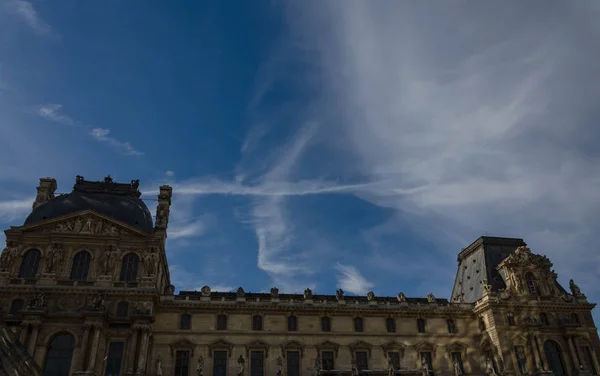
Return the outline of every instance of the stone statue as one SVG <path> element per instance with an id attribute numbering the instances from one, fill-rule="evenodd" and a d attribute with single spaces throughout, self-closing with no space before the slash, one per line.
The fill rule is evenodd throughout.
<path id="1" fill-rule="evenodd" d="M 387 358 L 387 362 L 388 362 L 387 366 L 388 376 L 394 376 L 396 372 L 395 366 L 391 357 L 388 354 Z"/>
<path id="2" fill-rule="evenodd" d="M 304 299 L 312 299 L 312 290 L 310 288 L 306 288 L 304 291 Z"/>
<path id="3" fill-rule="evenodd" d="M 34 298 L 30 301 L 27 307 L 28 308 L 34 308 L 32 309 L 40 308 L 44 308 L 46 305 L 44 293 L 40 292 L 38 292 Z"/>
<path id="4" fill-rule="evenodd" d="M 50 273 L 51 272 L 57 271 L 60 265 L 63 260 L 63 251 L 59 244 L 55 244 L 48 254 L 46 265 L 46 272 Z"/>
<path id="5" fill-rule="evenodd" d="M 496 376 L 496 374 L 495 370 L 493 366 L 493 362 L 491 358 L 489 356 L 486 360 L 486 373 L 490 376 Z"/>
<path id="6" fill-rule="evenodd" d="M 143 258 L 145 267 L 145 271 L 147 275 L 153 275 L 155 274 L 158 261 L 158 255 L 155 253 L 148 253 L 143 256 Z"/>
<path id="7" fill-rule="evenodd" d="M 159 355 L 159 357 L 156 363 L 156 376 L 162 376 L 162 359 Z"/>
<path id="8" fill-rule="evenodd" d="M 88 218 L 87 216 L 85 223 L 83 227 L 82 232 L 93 232 L 93 230 L 92 225 L 93 225 L 91 216 L 89 216 Z"/>
<path id="9" fill-rule="evenodd" d="M 174 285 L 168 285 L 165 290 L 165 293 L 168 295 L 173 295 L 175 290 L 175 289 Z"/>
<path id="10" fill-rule="evenodd" d="M 102 232 L 103 225 L 103 221 L 102 220 L 98 220 L 95 224 L 94 231 L 92 231 L 96 234 L 101 234 Z"/>
<path id="11" fill-rule="evenodd" d="M 421 372 L 422 376 L 429 376 L 430 371 L 429 368 L 428 362 L 423 358 L 421 362 Z"/>
<path id="12" fill-rule="evenodd" d="M 275 298 L 275 299 L 279 297 L 279 289 L 275 287 L 274 287 L 270 289 L 271 298 Z"/>
<path id="13" fill-rule="evenodd" d="M 89 308 L 90 310 L 94 310 L 99 311 L 105 309 L 104 300 L 104 299 L 101 294 L 96 294 L 96 295 L 93 299 L 90 307 Z"/>
<path id="14" fill-rule="evenodd" d="M 10 267 L 14 258 L 15 258 L 17 250 L 16 247 L 15 243 L 10 241 L 6 241 L 6 246 L 0 255 L 0 270 L 8 270 Z"/>
<path id="15" fill-rule="evenodd" d="M 399 292 L 397 296 L 397 300 L 402 303 L 402 302 L 406 302 L 406 298 L 404 293 L 403 292 Z"/>
<path id="16" fill-rule="evenodd" d="M 210 296 L 211 292 L 211 288 L 208 286 L 206 285 L 201 288 L 201 292 L 202 296 L 206 296 L 206 297 Z"/>
<path id="17" fill-rule="evenodd" d="M 458 359 L 454 359 L 453 362 L 454 375 L 457 376 L 461 376 L 463 375 L 462 370 L 458 361 L 456 360 Z"/>
<path id="18" fill-rule="evenodd" d="M 238 288 L 236 293 L 237 297 L 245 297 L 245 293 L 242 287 L 240 287 Z"/>
<path id="19" fill-rule="evenodd" d="M 313 376 L 319 376 L 322 369 L 321 361 L 319 357 L 316 358 L 315 359 L 313 369 Z"/>
<path id="20" fill-rule="evenodd" d="M 336 290 L 336 298 L 339 302 L 339 300 L 343 300 L 344 298 L 344 291 L 340 288 Z"/>
<path id="21" fill-rule="evenodd" d="M 81 232 L 83 226 L 83 222 L 82 222 L 81 218 L 77 218 L 73 227 L 73 231 L 77 233 Z"/>
<path id="22" fill-rule="evenodd" d="M 282 376 L 283 365 L 283 361 L 280 355 L 277 359 L 276 364 L 277 376 Z"/>
<path id="23" fill-rule="evenodd" d="M 202 355 L 197 358 L 197 366 L 196 370 L 197 376 L 203 376 L 203 372 L 204 362 Z"/>
<path id="24" fill-rule="evenodd" d="M 583 296 L 583 295 L 579 287 L 575 284 L 573 279 L 570 279 L 569 284 L 570 289 L 573 295 L 577 297 Z"/>
<path id="25" fill-rule="evenodd" d="M 374 301 L 375 299 L 375 295 L 373 291 L 369 291 L 367 294 L 367 297 L 368 301 Z"/>
<path id="26" fill-rule="evenodd" d="M 245 361 L 242 355 L 240 355 L 237 362 L 238 362 L 238 367 L 239 369 L 238 376 L 242 376 L 244 375 L 245 367 Z"/>
<path id="27" fill-rule="evenodd" d="M 427 294 L 427 301 L 430 303 L 435 303 L 436 301 L 435 297 L 434 297 L 433 293 L 429 292 L 431 293 Z"/>
<path id="28" fill-rule="evenodd" d="M 358 376 L 359 374 L 357 367 L 355 358 L 353 357 L 352 356 L 351 363 L 351 375 L 354 376 Z"/>

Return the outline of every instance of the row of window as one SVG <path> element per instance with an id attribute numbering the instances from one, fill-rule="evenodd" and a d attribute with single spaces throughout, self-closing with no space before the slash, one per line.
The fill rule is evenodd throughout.
<path id="1" fill-rule="evenodd" d="M 180 316 L 180 329 L 185 330 L 191 329 L 191 325 L 192 315 L 187 313 Z M 254 315 L 252 318 L 252 330 L 259 331 L 263 331 L 263 316 L 259 315 Z M 227 315 L 221 314 L 217 315 L 216 328 L 218 330 L 227 330 Z M 288 331 L 298 331 L 298 324 L 297 317 L 293 315 L 289 315 L 287 321 Z M 331 318 L 326 316 L 321 317 L 321 331 L 326 332 L 331 332 Z M 388 333 L 396 333 L 396 321 L 392 318 L 386 318 L 385 321 L 386 329 Z M 356 332 L 363 332 L 364 330 L 363 318 L 359 317 L 353 318 L 354 330 Z M 420 318 L 416 320 L 418 333 L 426 333 L 426 324 L 425 319 Z M 446 319 L 447 325 L 448 333 L 458 333 L 454 319 Z"/>
<path id="2" fill-rule="evenodd" d="M 91 254 L 86 251 L 80 251 L 74 256 L 70 274 L 70 279 L 83 281 L 87 280 L 91 261 Z M 40 251 L 36 249 L 31 249 L 24 254 L 19 271 L 19 278 L 26 278 L 31 279 L 36 278 L 41 255 Z M 139 256 L 134 253 L 129 253 L 124 256 L 122 261 L 120 273 L 120 281 L 129 282 L 136 281 L 139 263 Z"/>

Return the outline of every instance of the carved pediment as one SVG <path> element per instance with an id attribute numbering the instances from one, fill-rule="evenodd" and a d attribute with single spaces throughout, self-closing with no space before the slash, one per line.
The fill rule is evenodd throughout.
<path id="1" fill-rule="evenodd" d="M 435 358 L 436 350 L 436 345 L 430 342 L 426 341 L 423 341 L 415 345 L 415 349 L 416 348 L 418 352 L 432 352 L 432 354 Z"/>
<path id="2" fill-rule="evenodd" d="M 24 232 L 59 233 L 63 233 L 83 235 L 106 236 L 146 237 L 150 235 L 138 229 L 91 210 L 87 210 L 61 217 L 43 221 L 29 225 L 17 227 L 12 227 L 12 229 Z"/>
<path id="3" fill-rule="evenodd" d="M 282 353 L 284 358 L 286 355 L 287 351 L 291 350 L 295 350 L 300 352 L 300 356 L 302 357 L 304 352 L 305 345 L 301 344 L 300 342 L 294 341 L 290 341 L 285 344 L 281 346 Z"/>
<path id="4" fill-rule="evenodd" d="M 453 352 L 460 352 L 464 358 L 465 356 L 466 358 L 467 345 L 461 342 L 456 341 L 446 346 L 446 349 L 449 355 Z"/>
<path id="5" fill-rule="evenodd" d="M 336 358 L 338 353 L 340 345 L 334 342 L 329 341 L 327 340 L 316 346 L 316 347 L 319 352 L 323 350 L 333 350 L 335 354 Z"/>
<path id="6" fill-rule="evenodd" d="M 250 351 L 253 350 L 263 350 L 265 354 L 265 358 L 269 358 L 268 357 L 269 344 L 266 343 L 260 340 L 255 340 L 246 345 L 245 344 L 247 358 L 250 358 Z"/>
<path id="7" fill-rule="evenodd" d="M 170 345 L 171 356 L 174 357 L 175 351 L 180 350 L 189 350 L 191 354 L 192 358 L 194 355 L 194 351 L 196 346 L 194 343 L 187 339 L 183 339 L 179 341 L 171 344 Z"/>
<path id="8" fill-rule="evenodd" d="M 551 262 L 546 256 L 535 254 L 526 246 L 520 246 L 515 251 L 499 264 L 499 268 L 505 268 L 512 270 L 519 268 L 533 268 L 541 270 L 550 270 L 553 264 Z"/>
<path id="9" fill-rule="evenodd" d="M 354 351 L 366 350 L 368 351 L 368 355 L 370 358 L 371 354 L 372 344 L 359 340 L 349 345 L 349 347 L 352 353 L 356 352 Z"/>
<path id="10" fill-rule="evenodd" d="M 397 351 L 403 356 L 406 345 L 399 343 L 395 341 L 391 341 L 386 343 L 381 346 L 384 352 L 385 355 L 389 352 Z"/>
<path id="11" fill-rule="evenodd" d="M 228 352 L 228 356 L 231 357 L 233 347 L 234 347 L 233 343 L 230 342 L 224 339 L 219 339 L 209 344 L 209 357 L 211 357 L 212 359 L 214 349 L 215 350 L 227 350 Z"/>

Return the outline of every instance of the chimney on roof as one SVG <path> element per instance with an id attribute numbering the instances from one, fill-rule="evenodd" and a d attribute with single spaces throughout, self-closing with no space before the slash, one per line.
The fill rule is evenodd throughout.
<path id="1" fill-rule="evenodd" d="M 40 183 L 37 189 L 37 196 L 33 204 L 33 209 L 35 209 L 41 205 L 47 202 L 55 197 L 55 192 L 57 188 L 57 184 L 55 179 L 49 177 L 47 178 L 40 178 Z"/>

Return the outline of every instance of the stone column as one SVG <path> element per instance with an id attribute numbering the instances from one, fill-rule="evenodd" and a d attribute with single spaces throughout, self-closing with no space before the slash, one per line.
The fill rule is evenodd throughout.
<path id="1" fill-rule="evenodd" d="M 533 334 L 530 334 L 530 346 L 532 347 L 534 358 L 534 371 L 541 370 L 542 366 L 541 359 L 540 361 L 540 356 L 535 338 Z"/>
<path id="2" fill-rule="evenodd" d="M 548 371 L 550 369 L 549 368 L 545 354 L 546 353 L 542 350 L 544 349 L 543 344 L 540 337 L 536 334 L 535 339 L 537 344 L 538 344 L 537 348 L 539 353 L 540 358 L 542 362 L 542 366 L 544 371 Z"/>
<path id="3" fill-rule="evenodd" d="M 96 361 L 99 342 L 101 332 L 100 327 L 102 327 L 98 324 L 94 324 L 94 332 L 88 365 L 87 370 L 89 372 L 93 372 L 94 370 Z"/>
<path id="4" fill-rule="evenodd" d="M 134 327 L 131 335 L 127 344 L 127 373 L 133 373 L 134 362 L 135 358 L 135 352 L 137 345 L 139 334 L 139 328 Z"/>
<path id="5" fill-rule="evenodd" d="M 590 346 L 589 348 L 591 352 L 592 357 L 592 361 L 596 370 L 600 370 L 600 364 L 599 364 L 597 356 L 593 346 Z M 592 370 L 588 370 L 591 372 L 592 372 Z"/>
<path id="6" fill-rule="evenodd" d="M 143 327 L 141 330 L 141 340 L 139 356 L 138 363 L 138 373 L 143 374 L 145 370 L 147 354 L 148 350 L 148 343 L 150 331 L 148 327 Z"/>
<path id="7" fill-rule="evenodd" d="M 34 355 L 36 345 L 38 337 L 40 324 L 35 323 L 37 324 L 32 324 L 32 332 L 29 340 L 28 349 L 29 354 L 33 357 Z"/>
<path id="8" fill-rule="evenodd" d="M 27 323 L 22 323 L 20 327 L 21 327 L 21 330 L 19 338 L 19 342 L 23 345 L 25 346 L 26 344 L 28 333 L 29 328 L 29 324 Z"/>
<path id="9" fill-rule="evenodd" d="M 83 337 L 80 348 L 80 357 L 79 355 L 77 370 L 82 371 L 86 370 L 85 369 L 86 364 L 86 358 L 88 347 L 89 338 L 90 330 L 91 326 L 87 324 L 84 324 L 83 329 L 84 327 L 84 332 Z"/>
<path id="10" fill-rule="evenodd" d="M 574 344 L 573 340 L 573 336 L 569 336 L 567 341 L 568 343 L 572 359 L 575 374 L 576 373 L 578 373 L 580 368 L 580 364 L 579 360 Z"/>

